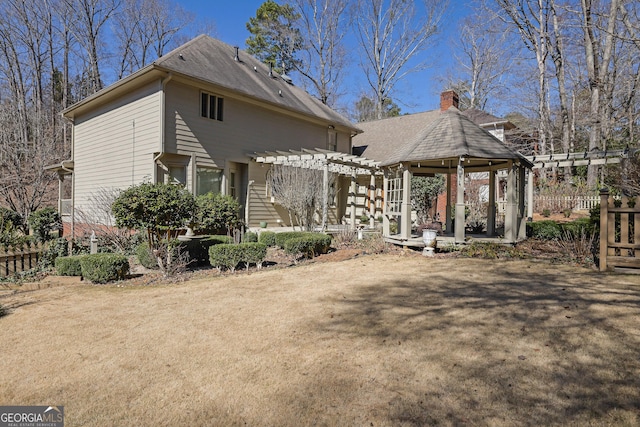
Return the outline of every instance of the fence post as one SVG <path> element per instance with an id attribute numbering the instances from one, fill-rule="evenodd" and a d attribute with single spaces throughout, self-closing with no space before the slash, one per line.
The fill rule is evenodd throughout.
<path id="1" fill-rule="evenodd" d="M 603 187 L 600 191 L 600 263 L 599 261 L 600 271 L 606 271 L 607 269 L 608 238 L 608 208 L 609 190 Z"/>

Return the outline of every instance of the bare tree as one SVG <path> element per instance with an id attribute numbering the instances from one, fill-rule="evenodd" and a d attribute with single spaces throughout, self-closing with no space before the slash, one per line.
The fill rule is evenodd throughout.
<path id="1" fill-rule="evenodd" d="M 417 54 L 425 50 L 437 32 L 442 17 L 448 4 L 448 0 L 426 0 L 419 2 L 400 0 L 359 0 L 353 13 L 357 40 L 361 49 L 361 65 L 365 73 L 367 81 L 375 95 L 378 118 L 382 118 L 382 112 L 387 98 L 391 97 L 396 84 L 408 74 L 423 69 L 426 65 L 425 59 L 414 65 L 408 66 L 409 61 L 415 58 Z"/>
<path id="2" fill-rule="evenodd" d="M 345 51 L 343 42 L 346 32 L 346 16 L 347 0 L 295 0 L 294 5 L 299 16 L 298 22 L 303 43 L 299 52 L 300 58 L 296 68 L 311 84 L 312 90 L 323 103 L 329 105 L 334 105 L 339 95 L 339 88 L 345 69 Z"/>
<path id="3" fill-rule="evenodd" d="M 457 60 L 455 77 L 447 82 L 447 87 L 455 88 L 459 93 L 462 109 L 468 109 L 475 108 L 485 110 L 492 99 L 505 90 L 506 81 L 518 56 L 516 49 L 510 48 L 509 31 L 503 31 L 499 22 L 491 15 L 480 10 L 476 15 L 464 19 L 460 25 L 459 39 L 455 46 L 454 55 Z"/>
<path id="4" fill-rule="evenodd" d="M 104 84 L 100 70 L 101 63 L 99 54 L 100 46 L 104 41 L 101 37 L 106 24 L 114 13 L 120 7 L 121 0 L 65 0 L 69 12 L 73 13 L 73 18 L 70 22 L 70 29 L 74 34 L 75 38 L 82 47 L 86 54 L 85 58 L 87 62 L 89 89 L 90 93 L 96 92 L 102 88 Z"/>
<path id="5" fill-rule="evenodd" d="M 118 42 L 119 58 L 117 66 L 118 79 L 141 68 L 162 55 L 175 44 L 175 36 L 193 21 L 193 15 L 184 10 L 178 5 L 166 0 L 123 0 L 123 4 L 114 16 L 114 25 Z"/>
<path id="6" fill-rule="evenodd" d="M 538 126 L 539 150 L 542 154 L 547 152 L 549 114 L 547 67 L 547 58 L 549 54 L 549 43 L 548 39 L 549 23 L 549 0 L 537 0 L 533 1 L 521 0 L 495 0 L 503 13 L 502 17 L 505 21 L 511 23 L 517 30 L 527 49 L 534 53 L 537 62 L 538 96 Z"/>
<path id="7" fill-rule="evenodd" d="M 292 227 L 296 222 L 304 229 L 311 231 L 315 214 L 322 210 L 324 198 L 324 174 L 322 170 L 308 169 L 299 167 L 279 165 L 272 165 L 267 177 L 268 182 L 271 189 L 271 193 L 277 203 L 288 210 Z M 335 180 L 335 174 L 328 174 L 327 188 L 333 187 Z"/>

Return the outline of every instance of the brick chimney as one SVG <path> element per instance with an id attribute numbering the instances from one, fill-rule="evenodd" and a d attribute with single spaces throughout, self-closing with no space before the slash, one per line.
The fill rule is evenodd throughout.
<path id="1" fill-rule="evenodd" d="M 458 94 L 452 90 L 448 90 L 441 93 L 440 102 L 440 107 L 441 111 L 445 111 L 452 106 L 458 108 L 459 106 L 459 99 Z"/>

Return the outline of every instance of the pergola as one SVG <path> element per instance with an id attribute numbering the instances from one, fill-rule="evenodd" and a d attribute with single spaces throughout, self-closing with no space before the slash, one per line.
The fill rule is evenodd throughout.
<path id="1" fill-rule="evenodd" d="M 379 169 L 379 162 L 355 155 L 316 148 L 317 149 L 308 149 L 281 151 L 270 151 L 252 154 L 253 160 L 259 163 L 274 164 L 311 169 L 321 170 L 324 172 L 323 189 L 324 199 L 322 217 L 322 229 L 325 230 L 327 225 L 329 188 L 329 172 L 351 177 L 350 191 L 351 199 L 350 212 L 350 225 L 353 230 L 356 226 L 355 220 L 356 214 L 355 196 L 356 192 L 355 186 L 358 176 L 367 175 L 371 176 L 371 185 L 375 187 L 375 175 L 382 173 Z"/>

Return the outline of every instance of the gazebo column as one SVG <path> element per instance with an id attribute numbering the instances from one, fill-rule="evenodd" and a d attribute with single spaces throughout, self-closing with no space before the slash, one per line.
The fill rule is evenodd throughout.
<path id="1" fill-rule="evenodd" d="M 507 243 L 515 243 L 517 240 L 518 231 L 517 210 L 517 200 L 516 177 L 516 166 L 512 163 L 508 170 L 507 181 L 505 213 L 505 231 L 504 236 Z"/>
<path id="2" fill-rule="evenodd" d="M 465 211 L 464 194 L 465 188 L 464 181 L 464 169 L 463 158 L 460 158 L 457 168 L 457 189 L 455 211 L 455 243 L 464 243 L 465 239 Z"/>
<path id="3" fill-rule="evenodd" d="M 532 221 L 533 217 L 533 203 L 534 181 L 534 175 L 533 170 L 529 169 L 527 172 L 527 215 L 528 221 Z"/>
<path id="4" fill-rule="evenodd" d="M 328 214 L 328 209 L 329 187 L 329 164 L 325 161 L 323 168 L 323 195 L 322 218 L 322 232 L 325 232 L 327 228 Z"/>
<path id="5" fill-rule="evenodd" d="M 351 174 L 350 191 L 351 204 L 350 205 L 350 229 L 355 231 L 356 227 L 356 215 L 357 193 L 357 177 L 356 172 L 354 169 Z"/>
<path id="6" fill-rule="evenodd" d="M 406 164 L 403 173 L 403 184 L 401 216 L 400 233 L 401 238 L 408 240 L 411 236 L 411 203 L 410 199 L 411 187 L 411 177 L 412 175 L 409 169 L 409 164 Z"/>
<path id="7" fill-rule="evenodd" d="M 388 215 L 388 197 L 389 177 L 388 179 L 389 172 L 386 168 L 383 175 L 383 202 L 382 206 L 383 224 L 383 237 L 390 237 L 390 223 Z"/>
<path id="8" fill-rule="evenodd" d="M 496 179 L 496 172 L 493 170 L 489 170 L 489 200 L 487 216 L 487 236 L 494 236 L 495 234 L 496 203 L 496 188 L 495 183 Z"/>
<path id="9" fill-rule="evenodd" d="M 370 228 L 375 228 L 375 221 L 376 199 L 376 187 L 375 174 L 371 173 L 370 177 L 369 194 L 369 224 Z"/>
<path id="10" fill-rule="evenodd" d="M 452 219 L 451 192 L 452 186 L 451 182 L 452 180 L 452 176 L 450 168 L 448 170 L 446 182 L 447 187 L 446 190 L 446 211 L 445 209 L 446 233 L 449 234 L 453 234 L 452 225 Z"/>
<path id="11" fill-rule="evenodd" d="M 524 220 L 525 204 L 525 181 L 527 174 L 526 169 L 523 165 L 519 164 L 518 167 L 518 212 L 517 216 L 518 226 L 518 232 L 517 239 L 518 241 L 526 239 L 526 221 Z"/>

